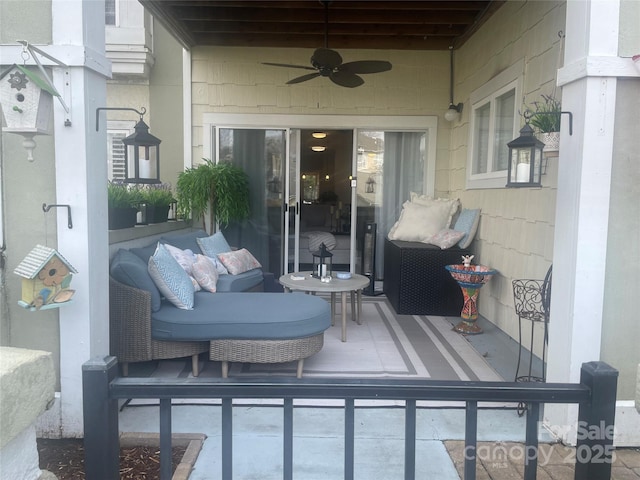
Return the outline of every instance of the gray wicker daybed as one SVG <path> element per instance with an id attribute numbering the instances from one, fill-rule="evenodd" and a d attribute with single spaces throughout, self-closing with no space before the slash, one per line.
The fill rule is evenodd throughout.
<path id="1" fill-rule="evenodd" d="M 151 312 L 151 296 L 149 292 L 125 285 L 110 278 L 110 309 L 111 353 L 117 357 L 123 368 L 123 375 L 128 375 L 128 363 L 192 356 L 192 375 L 198 376 L 198 358 L 200 353 L 209 351 L 209 360 L 222 362 L 222 377 L 227 378 L 230 362 L 253 363 L 279 363 L 297 361 L 297 378 L 302 377 L 304 359 L 320 351 L 324 342 L 324 332 L 330 325 L 330 308 L 328 302 L 318 297 L 302 294 L 266 293 L 251 292 L 211 294 L 207 292 L 196 292 L 196 307 L 192 310 L 181 310 L 164 301 L 159 312 Z"/>
<path id="2" fill-rule="evenodd" d="M 111 354 L 116 356 L 121 364 L 123 375 L 128 375 L 128 363 L 192 356 L 192 375 L 198 376 L 198 356 L 208 350 L 210 360 L 222 362 L 222 377 L 228 377 L 228 362 L 259 363 L 276 363 L 298 361 L 297 376 L 301 378 L 304 359 L 318 352 L 323 346 L 324 332 L 330 325 L 330 305 L 321 298 L 302 294 L 262 293 L 262 281 L 257 285 L 252 279 L 256 272 L 247 272 L 246 278 L 225 279 L 225 284 L 232 288 L 224 293 L 195 292 L 191 309 L 178 308 L 166 299 L 162 298 L 146 268 L 151 249 L 147 247 L 134 252 L 121 248 L 112 259 L 110 270 L 110 330 Z M 196 238 L 202 235 L 201 231 L 165 239 L 185 248 L 197 249 Z M 234 291 L 233 288 L 248 288 L 248 291 Z"/>

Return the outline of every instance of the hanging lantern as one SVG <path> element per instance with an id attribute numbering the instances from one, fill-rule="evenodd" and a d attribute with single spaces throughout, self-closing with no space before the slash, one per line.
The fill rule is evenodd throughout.
<path id="1" fill-rule="evenodd" d="M 122 140 L 125 147 L 125 165 L 126 177 L 124 181 L 127 183 L 140 183 L 153 184 L 160 183 L 159 162 L 159 145 L 162 141 L 149 133 L 149 127 L 142 119 L 142 114 L 140 120 L 134 127 L 134 133 Z"/>
<path id="2" fill-rule="evenodd" d="M 155 184 L 161 183 L 160 179 L 159 164 L 159 145 L 162 141 L 149 133 L 149 127 L 143 120 L 143 115 L 147 112 L 143 106 L 140 111 L 132 108 L 122 107 L 100 107 L 96 109 L 96 131 L 99 131 L 99 113 L 103 110 L 132 111 L 140 115 L 140 120 L 134 127 L 134 133 L 123 139 L 122 141 L 125 146 L 125 183 L 132 183 Z"/>
<path id="3" fill-rule="evenodd" d="M 530 187 L 541 186 L 542 164 L 544 143 L 535 138 L 533 129 L 527 121 L 520 131 L 520 136 L 507 144 L 509 148 L 508 165 L 507 187 Z"/>

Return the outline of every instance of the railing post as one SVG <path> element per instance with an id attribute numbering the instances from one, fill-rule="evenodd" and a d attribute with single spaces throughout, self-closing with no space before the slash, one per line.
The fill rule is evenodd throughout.
<path id="1" fill-rule="evenodd" d="M 119 441 L 118 408 L 117 400 L 110 398 L 110 383 L 117 375 L 117 362 L 116 357 L 98 357 L 83 364 L 83 409 L 85 464 L 86 480 L 116 480 L 120 479 L 119 468 Z"/>
<path id="2" fill-rule="evenodd" d="M 611 469 L 613 458 L 613 443 L 618 371 L 605 363 L 597 361 L 582 364 L 580 382 L 591 390 L 591 398 L 589 404 L 581 404 L 579 408 L 577 431 L 575 480 L 609 480 L 611 476 Z"/>

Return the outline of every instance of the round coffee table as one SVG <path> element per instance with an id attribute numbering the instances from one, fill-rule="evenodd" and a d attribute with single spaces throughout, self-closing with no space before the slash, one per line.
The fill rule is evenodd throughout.
<path id="1" fill-rule="evenodd" d="M 318 278 L 313 278 L 310 271 L 296 272 L 282 275 L 279 279 L 280 284 L 284 287 L 286 291 L 301 291 L 313 293 L 320 292 L 326 292 L 331 293 L 331 302 L 332 324 L 334 324 L 335 306 L 335 297 L 336 293 L 341 293 L 342 335 L 342 341 L 347 342 L 346 325 L 346 311 L 347 293 L 351 292 L 352 319 L 361 324 L 360 313 L 361 315 L 362 289 L 369 284 L 369 278 L 358 274 L 351 274 L 351 278 L 345 279 L 332 278 L 330 282 L 323 282 Z"/>

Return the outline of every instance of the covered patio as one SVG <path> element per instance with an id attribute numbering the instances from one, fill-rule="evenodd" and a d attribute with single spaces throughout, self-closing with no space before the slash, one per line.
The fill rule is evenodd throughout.
<path id="1" fill-rule="evenodd" d="M 424 193 L 461 200 L 463 205 L 482 210 L 478 234 L 471 248 L 478 261 L 501 272 L 482 290 L 479 307 L 486 333 L 472 340 L 483 342 L 493 330 L 517 339 L 517 324 L 510 281 L 525 278 L 542 279 L 550 264 L 555 265 L 546 378 L 552 382 L 578 382 L 582 363 L 601 359 L 619 370 L 617 444 L 637 446 L 640 419 L 633 406 L 640 331 L 634 315 L 638 276 L 634 274 L 639 243 L 628 240 L 640 231 L 636 184 L 640 184 L 637 149 L 638 73 L 631 58 L 640 50 L 637 34 L 638 3 L 631 1 L 394 2 L 399 11 L 361 11 L 369 2 L 338 2 L 347 18 L 337 22 L 338 33 L 328 43 L 350 61 L 389 59 L 393 70 L 367 76 L 363 86 L 348 90 L 322 78 L 286 85 L 301 72 L 268 66 L 264 62 L 308 66 L 312 49 L 321 46 L 324 35 L 321 3 L 295 1 L 295 6 L 313 4 L 316 12 L 299 13 L 314 25 L 307 34 L 279 2 L 248 2 L 252 8 L 262 7 L 262 22 L 241 23 L 245 10 L 234 20 L 229 2 L 141 2 L 159 22 L 154 33 L 156 69 L 145 86 L 124 94 L 117 82 L 106 84 L 112 70 L 105 49 L 103 11 L 100 2 L 51 1 L 38 12 L 31 2 L 7 2 L 1 23 L 2 63 L 22 63 L 21 48 L 13 43 L 24 33 L 10 20 L 36 14 L 51 29 L 28 32 L 31 40 L 66 61 L 66 71 L 45 61 L 59 90 L 72 98 L 72 119 L 61 105 L 53 104 L 54 137 L 40 137 L 37 162 L 3 161 L 3 272 L 11 272 L 34 243 L 55 243 L 79 272 L 74 306 L 36 314 L 16 308 L 19 285 L 11 275 L 3 276 L 2 344 L 53 351 L 57 373 L 57 401 L 40 428 L 46 435 L 79 436 L 83 433 L 81 367 L 87 360 L 109 354 L 108 311 L 107 291 L 109 248 L 132 238 L 106 229 L 106 131 L 95 132 L 95 111 L 113 101 L 142 102 L 148 107 L 151 130 L 163 140 L 166 180 L 174 184 L 176 174 L 215 152 L 214 119 L 221 115 L 243 115 L 252 119 L 243 126 L 251 127 L 264 118 L 306 115 L 318 118 L 351 115 L 361 118 L 365 129 L 367 116 L 428 117 L 432 127 Z M 506 170 L 478 172 L 474 136 L 482 106 L 512 84 L 514 91 L 514 113 L 544 95 L 555 93 L 575 119 L 571 136 L 564 117 L 559 154 L 549 157 L 539 187 L 506 188 Z M 380 15 L 395 24 L 394 30 L 421 31 L 410 41 L 393 34 L 362 45 L 349 35 L 364 18 L 380 24 Z M 560 440 L 573 444 L 572 432 L 564 427 L 576 423 L 577 408 L 556 404 L 544 409 L 544 422 Z M 70 205 L 75 217 L 72 230 L 63 214 L 46 223 L 41 206 L 43 202 Z M 3 133 L 2 159 L 24 159 L 21 137 Z M 407 25 L 419 3 L 440 25 L 422 19 L 418 28 Z M 452 122 L 443 119 L 449 105 L 464 104 Z M 516 113 L 512 134 L 500 146 L 516 137 L 522 119 Z M 252 38 L 223 30 L 230 27 L 260 34 Z M 453 5 L 457 13 L 432 12 L 431 7 L 446 9 Z M 452 46 L 455 76 L 449 76 Z M 289 19 L 288 28 L 276 22 Z"/>

